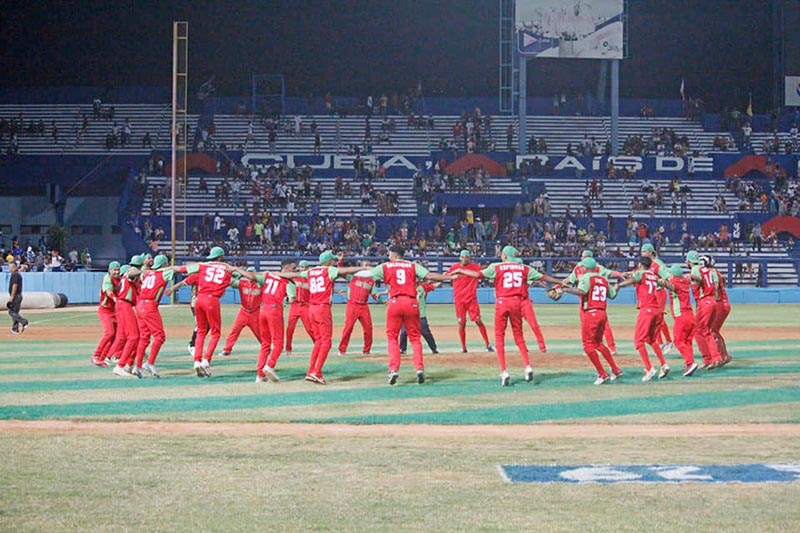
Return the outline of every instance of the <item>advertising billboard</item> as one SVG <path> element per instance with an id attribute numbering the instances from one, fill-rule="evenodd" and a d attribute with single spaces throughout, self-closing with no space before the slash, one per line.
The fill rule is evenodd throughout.
<path id="1" fill-rule="evenodd" d="M 785 76 L 785 100 L 784 105 L 789 106 L 800 106 L 800 76 Z"/>
<path id="2" fill-rule="evenodd" d="M 620 59 L 624 57 L 624 0 L 516 0 L 515 8 L 516 12 L 515 23 L 517 46 L 520 53 L 532 57 L 607 59 Z"/>

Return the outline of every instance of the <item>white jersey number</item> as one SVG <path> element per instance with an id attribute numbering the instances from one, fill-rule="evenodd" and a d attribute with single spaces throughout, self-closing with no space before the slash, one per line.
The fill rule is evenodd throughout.
<path id="1" fill-rule="evenodd" d="M 218 284 L 222 284 L 224 278 L 227 271 L 224 267 L 216 266 L 211 266 L 206 269 L 204 280 L 211 283 Z"/>
<path id="2" fill-rule="evenodd" d="M 600 285 L 595 286 L 592 292 L 591 299 L 594 301 L 603 302 L 607 300 L 607 287 Z"/>
<path id="3" fill-rule="evenodd" d="M 503 274 L 502 285 L 505 288 L 518 288 L 522 286 L 523 279 L 522 278 L 522 272 L 507 272 Z"/>
<path id="4" fill-rule="evenodd" d="M 314 294 L 321 293 L 325 291 L 325 280 L 321 277 L 314 276 L 309 278 L 309 293 Z"/>

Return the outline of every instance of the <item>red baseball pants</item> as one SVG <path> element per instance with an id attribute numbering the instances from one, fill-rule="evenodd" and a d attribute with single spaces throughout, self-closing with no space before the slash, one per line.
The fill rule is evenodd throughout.
<path id="1" fill-rule="evenodd" d="M 367 355 L 371 350 L 373 339 L 373 328 L 371 314 L 368 303 L 359 304 L 361 303 L 348 302 L 346 307 L 345 324 L 342 333 L 338 351 L 345 354 L 356 322 L 357 321 L 362 325 L 364 342 L 363 349 L 363 353 Z"/>
<path id="2" fill-rule="evenodd" d="M 226 339 L 223 349 L 226 353 L 232 352 L 234 346 L 244 328 L 248 327 L 260 343 L 260 322 L 259 309 L 249 311 L 240 307 L 233 325 L 229 334 Z"/>
<path id="3" fill-rule="evenodd" d="M 722 361 L 720 354 L 714 335 L 711 328 L 714 323 L 716 312 L 716 302 L 712 297 L 708 296 L 700 299 L 697 303 L 697 307 L 695 315 L 695 326 L 694 330 L 695 338 L 699 349 L 702 355 L 704 364 L 707 365 Z"/>
<path id="4" fill-rule="evenodd" d="M 114 310 L 103 307 L 98 307 L 98 317 L 103 329 L 103 335 L 100 340 L 94 353 L 94 358 L 100 359 L 104 359 L 111 354 L 110 351 L 115 339 L 116 329 L 116 315 Z"/>
<path id="5" fill-rule="evenodd" d="M 530 366 L 529 355 L 525 341 L 522 326 L 522 307 L 525 300 L 522 297 L 512 296 L 498 298 L 495 305 L 495 317 L 494 321 L 495 337 L 495 346 L 499 363 L 502 371 L 506 371 L 505 344 L 505 331 L 508 324 L 510 322 L 513 337 L 522 357 L 525 367 Z"/>
<path id="6" fill-rule="evenodd" d="M 532 300 L 527 299 L 521 304 L 522 318 L 528 323 L 534 334 L 537 340 L 538 347 L 541 352 L 546 352 L 546 343 L 542 332 L 537 320 L 533 306 Z"/>
<path id="7" fill-rule="evenodd" d="M 284 333 L 284 317 L 282 305 L 272 304 L 263 304 L 258 314 L 259 319 L 260 345 L 257 367 L 257 374 L 262 377 L 266 376 L 263 371 L 264 366 L 275 367 L 278 359 L 283 349 Z"/>
<path id="8" fill-rule="evenodd" d="M 399 371 L 401 360 L 399 341 L 399 332 L 404 324 L 410 345 L 412 346 L 414 370 L 423 370 L 424 366 L 420 328 L 419 306 L 416 298 L 408 296 L 399 296 L 389 300 L 387 308 L 386 323 L 388 366 L 389 371 Z"/>
<path id="9" fill-rule="evenodd" d="M 674 343 L 684 360 L 687 367 L 691 366 L 694 362 L 694 357 L 692 341 L 694 334 L 694 329 L 695 317 L 691 311 L 687 312 L 682 311 L 683 314 L 674 318 L 673 335 Z"/>
<path id="10" fill-rule="evenodd" d="M 211 362 L 215 350 L 219 341 L 221 334 L 221 319 L 219 298 L 214 297 L 206 294 L 198 294 L 195 307 L 195 312 L 197 328 L 197 335 L 195 343 L 195 350 L 194 361 L 201 361 L 203 358 Z M 204 343 L 208 334 L 209 340 L 205 355 L 203 353 Z"/>
<path id="11" fill-rule="evenodd" d="M 136 316 L 134 312 L 134 308 L 129 302 L 119 299 L 116 303 L 116 311 L 118 323 L 118 332 L 121 332 L 125 340 L 119 360 L 118 366 L 122 367 L 133 364 L 139 338 L 139 331 Z"/>
<path id="12" fill-rule="evenodd" d="M 658 358 L 661 365 L 666 363 L 660 347 L 656 342 L 656 334 L 662 322 L 662 314 L 661 310 L 653 308 L 640 308 L 636 323 L 634 335 L 634 344 L 643 362 L 646 371 L 650 371 L 652 367 L 645 344 L 649 344 Z"/>
<path id="13" fill-rule="evenodd" d="M 148 360 L 149 365 L 154 365 L 160 349 L 166 340 L 162 318 L 160 314 L 157 301 L 153 300 L 143 300 L 138 302 L 136 308 L 139 327 L 139 339 L 136 354 L 136 367 L 140 368 L 142 365 L 144 354 L 150 341 L 151 335 L 153 339 Z"/>
<path id="14" fill-rule="evenodd" d="M 323 378 L 322 370 L 329 353 L 332 344 L 333 324 L 330 304 L 318 304 L 309 306 L 309 316 L 314 344 L 311 354 L 309 368 L 308 372 L 314 374 L 318 377 Z"/>

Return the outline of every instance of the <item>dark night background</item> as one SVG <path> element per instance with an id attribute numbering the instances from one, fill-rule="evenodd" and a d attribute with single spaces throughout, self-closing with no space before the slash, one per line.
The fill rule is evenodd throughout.
<path id="1" fill-rule="evenodd" d="M 188 20 L 190 33 L 190 80 L 195 87 L 211 73 L 216 73 L 218 94 L 246 95 L 252 73 L 284 73 L 289 96 L 330 92 L 339 95 L 362 95 L 411 87 L 421 80 L 426 94 L 441 93 L 454 96 L 498 95 L 498 2 L 494 0 L 366 0 L 229 2 L 203 0 L 170 2 L 144 1 L 33 1 L 6 0 L 0 4 L 0 84 L 8 86 L 85 85 L 170 85 L 172 20 Z M 629 7 L 629 58 L 621 63 L 621 96 L 677 98 L 681 77 L 685 77 L 687 95 L 703 97 L 712 109 L 722 105 L 746 106 L 748 92 L 752 90 L 755 112 L 767 110 L 771 101 L 772 48 L 771 5 L 770 1 L 722 0 L 693 1 L 631 0 Z M 598 62 L 587 60 L 566 61 L 535 60 L 529 71 L 529 95 L 546 96 L 562 90 L 568 93 L 596 89 Z"/>

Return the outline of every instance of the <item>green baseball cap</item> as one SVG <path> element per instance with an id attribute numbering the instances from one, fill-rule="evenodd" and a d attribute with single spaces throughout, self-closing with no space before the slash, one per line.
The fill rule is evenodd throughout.
<path id="1" fill-rule="evenodd" d="M 157 270 L 158 269 L 168 264 L 169 260 L 168 259 L 165 255 L 161 254 L 159 254 L 154 258 L 153 269 Z"/>
<path id="2" fill-rule="evenodd" d="M 109 271 L 113 269 L 119 269 L 121 266 L 119 262 L 117 261 L 113 261 L 109 263 L 108 268 Z"/>
<path id="3" fill-rule="evenodd" d="M 517 249 L 512 246 L 508 245 L 502 249 L 502 255 L 505 255 L 508 260 L 511 261 L 515 262 L 516 257 L 518 252 Z"/>
<path id="4" fill-rule="evenodd" d="M 131 267 L 127 264 L 120 267 L 120 275 L 122 275 L 126 273 Z"/>
<path id="5" fill-rule="evenodd" d="M 674 265 L 673 265 L 669 268 L 669 272 L 674 276 L 679 277 L 683 275 L 683 270 L 681 266 L 676 264 Z"/>
<path id="6" fill-rule="evenodd" d="M 686 260 L 689 263 L 693 264 L 697 264 L 701 263 L 701 260 L 697 251 L 695 250 L 690 250 L 687 255 Z"/>
<path id="7" fill-rule="evenodd" d="M 471 257 L 471 254 L 469 250 L 468 250 L 465 249 L 460 252 L 460 257 Z"/>
<path id="8" fill-rule="evenodd" d="M 590 250 L 583 250 L 581 257 L 582 259 L 587 258 L 593 258 L 593 252 Z"/>
<path id="9" fill-rule="evenodd" d="M 153 258 L 153 256 L 149 253 L 144 253 L 141 255 L 142 259 L 144 259 L 148 257 Z"/>
<path id="10" fill-rule="evenodd" d="M 135 255 L 130 258 L 129 265 L 138 267 L 142 265 L 143 263 L 143 256 L 141 255 Z"/>
<path id="11" fill-rule="evenodd" d="M 225 253 L 222 247 L 216 246 L 211 249 L 210 253 L 207 258 L 211 260 L 217 258 L 222 257 L 226 254 Z"/>
<path id="12" fill-rule="evenodd" d="M 646 251 L 655 253 L 655 249 L 653 245 L 650 243 L 646 243 L 642 245 L 641 250 L 642 251 Z"/>
<path id="13" fill-rule="evenodd" d="M 333 252 L 325 250 L 319 257 L 319 262 L 322 264 L 332 260 L 337 260 L 338 258 Z"/>
<path id="14" fill-rule="evenodd" d="M 581 266 L 590 270 L 591 270 L 597 267 L 597 263 L 595 259 L 592 257 L 586 257 L 578 264 Z"/>
<path id="15" fill-rule="evenodd" d="M 310 265 L 309 264 L 307 260 L 301 260 L 298 264 L 299 267 L 302 268 L 306 268 Z"/>

